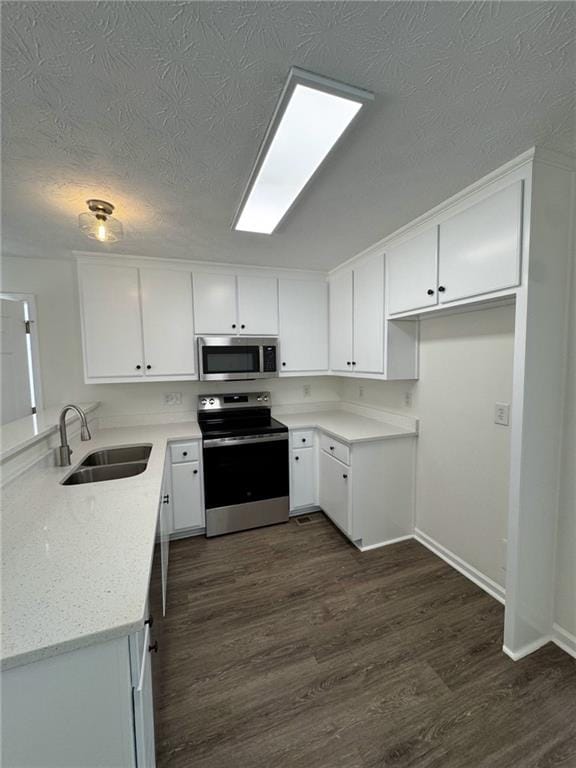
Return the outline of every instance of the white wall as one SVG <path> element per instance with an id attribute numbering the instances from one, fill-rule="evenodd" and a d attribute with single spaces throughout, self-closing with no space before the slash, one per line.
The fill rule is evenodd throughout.
<path id="1" fill-rule="evenodd" d="M 572 269 L 572 286 L 567 376 L 564 417 L 563 454 L 559 503 L 558 537 L 556 567 L 555 623 L 576 637 L 576 257 Z"/>
<path id="2" fill-rule="evenodd" d="M 337 381 L 328 377 L 308 378 L 291 378 L 241 383 L 235 382 L 221 384 L 194 382 L 115 384 L 85 385 L 83 378 L 79 307 L 75 263 L 70 260 L 39 259 L 6 256 L 2 260 L 0 290 L 35 294 L 37 302 L 41 374 L 45 407 L 72 402 L 84 402 L 98 400 L 103 403 L 99 413 L 104 422 L 113 423 L 116 416 L 161 414 L 167 418 L 175 417 L 183 413 L 195 413 L 197 396 L 200 392 L 268 389 L 275 405 L 339 400 Z M 168 406 L 163 404 L 163 393 L 182 392 L 182 406 Z M 303 396 L 304 385 L 310 386 L 310 396 Z"/>
<path id="3" fill-rule="evenodd" d="M 514 328 L 514 307 L 498 308 L 428 319 L 421 322 L 420 379 L 415 392 L 415 408 L 421 420 L 421 431 L 418 442 L 416 527 L 502 587 L 505 581 L 505 552 L 503 542 L 507 536 L 510 436 L 509 428 L 494 424 L 494 407 L 496 402 L 511 402 Z"/>
<path id="4" fill-rule="evenodd" d="M 506 537 L 508 500 L 509 446 L 510 429 L 493 424 L 495 402 L 510 402 L 512 386 L 514 307 L 508 306 L 421 320 L 420 379 L 417 383 L 340 380 L 340 393 L 343 399 L 369 406 L 411 413 L 420 417 L 416 499 L 416 526 L 427 535 L 502 586 L 504 582 L 502 540 Z M 411 407 L 406 404 L 406 394 L 414 399 Z"/>

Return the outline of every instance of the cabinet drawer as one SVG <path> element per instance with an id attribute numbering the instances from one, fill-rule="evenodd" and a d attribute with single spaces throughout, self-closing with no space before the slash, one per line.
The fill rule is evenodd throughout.
<path id="1" fill-rule="evenodd" d="M 296 430 L 292 432 L 292 449 L 298 449 L 311 446 L 314 444 L 314 430 Z"/>
<path id="2" fill-rule="evenodd" d="M 338 459 L 342 462 L 348 465 L 350 464 L 350 450 L 347 445 L 325 434 L 321 433 L 320 440 L 320 446 L 326 453 Z"/>
<path id="3" fill-rule="evenodd" d="M 196 460 L 199 460 L 199 441 L 192 442 L 173 444 L 170 447 L 172 463 L 178 463 Z"/>

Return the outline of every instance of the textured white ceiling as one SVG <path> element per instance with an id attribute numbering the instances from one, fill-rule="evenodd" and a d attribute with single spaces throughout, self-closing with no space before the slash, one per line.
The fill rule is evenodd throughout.
<path id="1" fill-rule="evenodd" d="M 6 253 L 60 255 L 75 249 L 107 251 L 81 235 L 75 219 L 89 196 L 114 201 L 128 237 L 113 249 L 121 253 L 282 266 L 327 268 L 339 263 L 535 143 L 569 152 L 574 149 L 575 69 L 575 4 L 566 2 L 209 2 L 3 2 L 3 244 Z M 315 179 L 277 234 L 268 237 L 230 231 L 231 222 L 280 90 L 292 64 L 374 91 L 377 99 Z"/>

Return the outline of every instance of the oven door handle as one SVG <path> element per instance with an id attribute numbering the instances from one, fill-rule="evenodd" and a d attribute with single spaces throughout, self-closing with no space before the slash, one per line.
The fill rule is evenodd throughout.
<path id="1" fill-rule="evenodd" d="M 255 435 L 239 437 L 223 438 L 215 438 L 203 440 L 203 448 L 221 447 L 259 443 L 278 441 L 288 441 L 288 433 L 277 433 L 279 434 L 265 435 Z"/>

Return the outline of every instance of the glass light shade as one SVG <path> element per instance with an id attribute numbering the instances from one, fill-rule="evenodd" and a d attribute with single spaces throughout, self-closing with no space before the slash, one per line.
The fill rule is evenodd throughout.
<path id="1" fill-rule="evenodd" d="M 121 239 L 123 235 L 123 228 L 120 221 L 108 215 L 91 212 L 87 212 L 79 214 L 79 227 L 89 238 L 97 240 L 100 242 L 115 242 Z"/>

